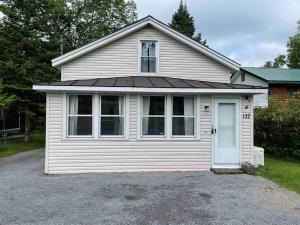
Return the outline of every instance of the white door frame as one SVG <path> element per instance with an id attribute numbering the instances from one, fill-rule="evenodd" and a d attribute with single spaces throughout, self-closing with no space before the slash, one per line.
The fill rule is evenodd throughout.
<path id="1" fill-rule="evenodd" d="M 231 103 L 236 103 L 237 105 L 237 110 L 236 114 L 237 122 L 236 127 L 237 131 L 237 135 L 238 141 L 237 139 L 237 144 L 239 151 L 239 163 L 237 164 L 215 164 L 215 151 L 216 147 L 215 146 L 216 138 L 215 134 L 212 134 L 212 168 L 241 168 L 241 141 L 241 121 L 240 117 L 241 111 L 241 98 L 238 96 L 213 96 L 212 101 L 213 99 L 212 116 L 212 129 L 214 129 L 217 127 L 216 120 L 217 113 L 216 110 L 217 105 L 220 101 Z"/>

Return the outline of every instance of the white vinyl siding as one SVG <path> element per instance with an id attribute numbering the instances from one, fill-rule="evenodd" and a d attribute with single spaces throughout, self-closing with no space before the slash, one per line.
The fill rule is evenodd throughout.
<path id="1" fill-rule="evenodd" d="M 239 71 L 239 74 L 235 77 L 233 78 L 231 82 L 234 84 L 242 84 L 258 86 L 264 87 L 268 87 L 268 83 L 267 82 L 257 78 L 247 73 L 245 73 L 245 81 L 241 82 L 241 74 Z M 253 103 L 255 107 L 267 107 L 268 105 L 268 94 L 256 94 L 253 99 Z"/>
<path id="2" fill-rule="evenodd" d="M 47 116 L 48 122 L 47 126 L 46 155 L 46 173 L 54 174 L 63 173 L 109 172 L 122 171 L 160 171 L 193 170 L 207 170 L 211 168 L 212 146 L 212 137 L 211 133 L 212 119 L 212 110 L 208 111 L 204 110 L 204 106 L 212 106 L 212 96 L 200 96 L 200 103 L 198 107 L 200 121 L 197 127 L 200 133 L 200 139 L 186 140 L 150 140 L 138 139 L 137 131 L 138 121 L 138 100 L 140 96 L 134 94 L 128 95 L 129 99 L 128 118 L 128 128 L 129 138 L 116 140 L 86 139 L 65 139 L 63 132 L 63 99 L 64 94 L 60 93 L 47 93 Z M 253 142 L 251 120 L 242 120 L 242 161 L 251 161 L 251 149 Z M 251 99 L 243 101 L 242 107 L 251 104 Z M 242 112 L 250 110 L 246 109 Z"/>
<path id="3" fill-rule="evenodd" d="M 254 134 L 253 125 L 253 107 L 252 103 L 253 99 L 250 95 L 247 100 L 245 97 L 242 97 L 241 104 L 241 162 L 251 162 L 252 164 L 252 151 L 254 143 L 253 142 L 253 132 Z M 250 118 L 243 118 L 243 114 L 250 114 Z"/>
<path id="4" fill-rule="evenodd" d="M 129 76 L 140 75 L 139 62 L 139 55 L 138 51 L 141 40 L 157 40 L 159 44 L 159 50 L 157 60 L 159 59 L 157 71 L 160 72 L 156 75 L 162 76 L 209 81 L 222 82 L 230 83 L 230 71 L 228 68 L 206 56 L 155 29 L 148 26 L 134 33 L 91 52 L 63 65 L 61 70 L 62 76 L 62 80 L 87 79 L 106 77 Z"/>

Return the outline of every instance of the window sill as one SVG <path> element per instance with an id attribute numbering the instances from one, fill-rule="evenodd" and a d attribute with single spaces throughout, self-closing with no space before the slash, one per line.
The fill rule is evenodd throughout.
<path id="1" fill-rule="evenodd" d="M 112 137 L 97 137 L 99 138 L 91 137 L 69 137 L 63 138 L 63 141 L 119 141 L 130 140 L 126 137 L 124 136 L 118 136 L 114 137 L 110 136 Z"/>
<path id="2" fill-rule="evenodd" d="M 179 141 L 198 142 L 200 141 L 200 138 L 198 137 L 167 137 L 169 138 L 165 137 L 140 137 L 136 139 L 138 140 L 136 141 Z"/>

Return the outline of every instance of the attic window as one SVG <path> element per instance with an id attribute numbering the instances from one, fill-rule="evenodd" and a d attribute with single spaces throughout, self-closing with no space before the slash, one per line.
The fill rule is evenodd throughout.
<path id="1" fill-rule="evenodd" d="M 153 41 L 143 40 L 142 42 L 141 40 L 141 44 L 140 71 L 142 73 L 156 73 L 157 69 L 157 41 Z"/>

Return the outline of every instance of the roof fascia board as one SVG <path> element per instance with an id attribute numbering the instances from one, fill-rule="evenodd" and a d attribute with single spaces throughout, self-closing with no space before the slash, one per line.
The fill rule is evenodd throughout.
<path id="1" fill-rule="evenodd" d="M 104 37 L 103 38 L 79 48 L 72 51 L 63 55 L 52 60 L 52 66 L 58 67 L 64 63 L 82 55 L 92 51 L 95 49 L 105 45 L 131 33 L 149 24 L 150 24 L 154 27 L 162 32 L 167 34 L 177 40 L 202 53 L 207 56 L 232 69 L 236 71 L 240 69 L 240 64 L 239 64 L 215 51 L 208 48 L 186 37 L 182 34 L 170 28 L 166 25 L 157 20 L 150 16 L 145 18 L 116 32 Z"/>
<path id="2" fill-rule="evenodd" d="M 300 84 L 300 81 L 279 81 L 271 80 L 267 83 L 272 84 Z"/>
<path id="3" fill-rule="evenodd" d="M 128 87 L 101 87 L 79 86 L 60 86 L 38 85 L 33 85 L 33 90 L 44 91 L 60 91 L 83 92 L 116 92 L 147 93 L 225 93 L 234 94 L 232 93 L 241 94 L 260 94 L 267 93 L 267 88 L 253 89 L 216 89 L 206 88 L 208 89 L 202 88 L 150 88 Z"/>

